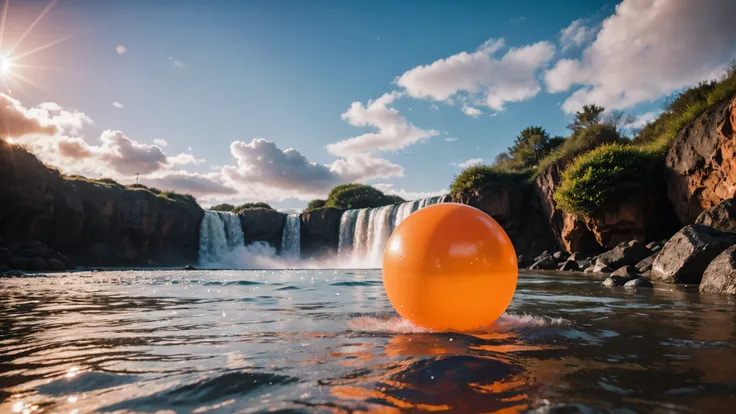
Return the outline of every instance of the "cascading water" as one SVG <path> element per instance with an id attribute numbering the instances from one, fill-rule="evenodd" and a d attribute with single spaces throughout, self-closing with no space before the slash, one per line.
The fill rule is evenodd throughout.
<path id="1" fill-rule="evenodd" d="M 281 256 L 290 259 L 300 259 L 300 219 L 299 215 L 294 214 L 287 216 L 282 235 Z"/>
<path id="2" fill-rule="evenodd" d="M 444 195 L 399 204 L 368 209 L 347 210 L 341 217 L 338 249 L 339 255 L 357 267 L 380 267 L 384 249 L 389 237 L 395 228 L 412 213 L 422 208 L 435 204 L 449 201 L 449 196 Z"/>
<path id="3" fill-rule="evenodd" d="M 200 233 L 199 264 L 210 264 L 217 263 L 238 247 L 244 246 L 244 235 L 240 219 L 236 214 L 231 213 L 206 210 L 201 224 Z"/>

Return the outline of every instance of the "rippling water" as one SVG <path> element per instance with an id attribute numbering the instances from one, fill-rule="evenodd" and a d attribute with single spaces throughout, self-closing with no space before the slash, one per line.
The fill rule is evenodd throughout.
<path id="1" fill-rule="evenodd" d="M 736 305 L 735 300 L 668 286 L 647 291 L 611 290 L 599 287 L 601 281 L 581 276 L 522 275 L 515 299 L 506 315 L 485 333 L 427 333 L 397 318 L 383 292 L 380 271 L 303 271 L 139 271 L 80 273 L 21 279 L 0 279 L 0 412 L 274 412 L 322 412 L 455 410 L 460 412 L 533 410 L 649 412 L 729 412 L 736 402 Z"/>

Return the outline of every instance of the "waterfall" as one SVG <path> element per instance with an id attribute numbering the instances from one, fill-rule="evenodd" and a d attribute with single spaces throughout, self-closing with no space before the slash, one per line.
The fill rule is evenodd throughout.
<path id="1" fill-rule="evenodd" d="M 238 215 L 231 213 L 206 210 L 201 224 L 200 233 L 199 260 L 199 264 L 210 264 L 217 263 L 232 251 L 239 247 L 244 245 L 244 236 L 240 219 Z"/>
<path id="2" fill-rule="evenodd" d="M 291 215 L 287 216 L 285 225 L 283 231 L 281 249 L 281 256 L 290 259 L 300 259 L 300 217 L 296 214 Z"/>
<path id="3" fill-rule="evenodd" d="M 340 223 L 338 251 L 340 256 L 347 260 L 356 267 L 380 267 L 383 254 L 388 239 L 395 228 L 412 213 L 422 208 L 435 204 L 449 201 L 449 196 L 445 195 L 376 208 L 348 210 L 342 215 Z"/>

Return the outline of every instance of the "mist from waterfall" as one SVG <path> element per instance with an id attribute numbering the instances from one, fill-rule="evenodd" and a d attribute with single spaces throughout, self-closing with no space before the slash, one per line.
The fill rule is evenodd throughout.
<path id="1" fill-rule="evenodd" d="M 339 237 L 338 255 L 344 267 L 367 268 L 380 268 L 384 250 L 389 237 L 397 226 L 411 214 L 427 206 L 448 201 L 449 197 L 445 195 L 417 200 L 394 205 L 372 208 L 348 210 L 341 217 Z"/>
<path id="2" fill-rule="evenodd" d="M 300 216 L 297 214 L 293 214 L 287 216 L 282 235 L 281 251 L 280 255 L 287 260 L 298 260 L 300 257 L 300 244 L 301 240 L 300 235 L 301 228 L 300 221 Z"/>

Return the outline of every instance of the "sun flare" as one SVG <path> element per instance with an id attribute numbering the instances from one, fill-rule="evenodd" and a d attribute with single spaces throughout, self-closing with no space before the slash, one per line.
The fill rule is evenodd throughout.
<path id="1" fill-rule="evenodd" d="M 11 60 L 5 56 L 0 56 L 0 76 L 4 77 L 10 74 L 11 73 L 12 65 Z"/>

